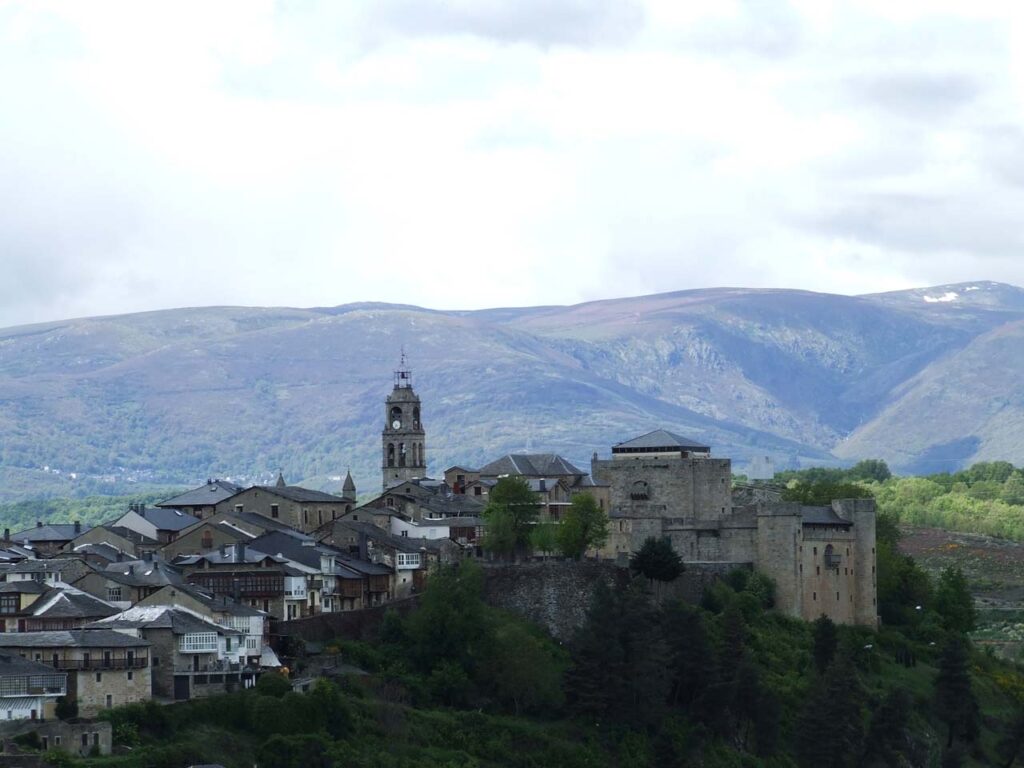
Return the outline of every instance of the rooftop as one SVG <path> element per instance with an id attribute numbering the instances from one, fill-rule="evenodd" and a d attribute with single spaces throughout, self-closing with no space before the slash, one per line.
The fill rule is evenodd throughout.
<path id="1" fill-rule="evenodd" d="M 173 508 L 203 506 L 213 506 L 227 498 L 234 495 L 242 490 L 241 486 L 225 480 L 215 479 L 217 480 L 208 480 L 206 484 L 160 502 L 156 506 Z"/>
<path id="2" fill-rule="evenodd" d="M 11 534 L 10 539 L 16 542 L 28 541 L 33 542 L 46 542 L 69 541 L 89 530 L 91 526 L 84 526 L 79 523 L 63 524 L 46 524 L 38 523 L 35 527 L 30 528 Z"/>
<path id="3" fill-rule="evenodd" d="M 60 648 L 71 647 L 86 648 L 141 647 L 150 646 L 149 642 L 112 629 L 90 629 L 57 631 L 0 633 L 0 648 Z"/>
<path id="4" fill-rule="evenodd" d="M 129 609 L 88 625 L 88 632 L 103 631 L 107 628 L 115 629 L 171 629 L 174 634 L 215 631 L 221 634 L 232 635 L 243 634 L 235 630 L 215 623 L 195 612 L 181 606 L 165 605 L 157 605 L 149 606 L 137 605 Z M 123 634 L 118 631 L 111 634 Z"/>
<path id="5" fill-rule="evenodd" d="M 710 452 L 710 447 L 696 442 L 672 432 L 663 429 L 659 429 L 618 444 L 612 447 L 612 453 L 671 451 L 684 451 Z"/>
<path id="6" fill-rule="evenodd" d="M 802 525 L 820 525 L 831 526 L 852 527 L 853 523 L 838 516 L 832 507 L 823 507 L 801 506 Z"/>
<path id="7" fill-rule="evenodd" d="M 580 476 L 587 474 L 562 457 L 556 454 L 508 454 L 482 467 L 479 471 L 479 475 L 494 477 L 504 475 L 515 475 L 527 477 L 551 477 Z"/>

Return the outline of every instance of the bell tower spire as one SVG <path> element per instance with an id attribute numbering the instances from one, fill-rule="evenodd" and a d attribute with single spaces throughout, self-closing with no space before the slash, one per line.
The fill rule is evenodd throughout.
<path id="1" fill-rule="evenodd" d="M 382 486 L 384 490 L 405 481 L 426 476 L 425 432 L 421 418 L 421 403 L 412 386 L 412 373 L 403 347 L 398 368 L 394 373 L 394 386 L 385 403 L 385 423 L 382 435 Z"/>

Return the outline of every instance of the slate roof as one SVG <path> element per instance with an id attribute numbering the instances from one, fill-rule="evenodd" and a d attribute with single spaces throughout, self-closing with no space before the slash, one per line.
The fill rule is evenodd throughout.
<path id="1" fill-rule="evenodd" d="M 16 542 L 22 542 L 27 540 L 31 542 L 46 542 L 69 541 L 89 530 L 90 526 L 81 525 L 76 532 L 75 523 L 70 524 L 48 524 L 40 526 L 36 526 L 11 534 L 10 539 Z"/>
<path id="2" fill-rule="evenodd" d="M 37 618 L 89 618 L 93 619 L 106 617 L 118 612 L 118 608 L 89 594 L 76 590 L 54 588 L 51 592 L 43 595 L 28 609 L 28 613 Z"/>
<path id="3" fill-rule="evenodd" d="M 672 432 L 662 429 L 658 429 L 624 442 L 619 443 L 612 447 L 612 453 L 627 452 L 638 450 L 648 450 L 653 451 L 659 449 L 697 451 L 710 451 L 710 447 L 693 441 Z"/>
<path id="4" fill-rule="evenodd" d="M 479 471 L 481 476 L 519 475 L 526 477 L 577 476 L 586 474 L 558 454 L 508 454 L 482 467 Z"/>
<path id="5" fill-rule="evenodd" d="M 268 532 L 249 542 L 248 548 L 264 554 L 273 556 L 280 555 L 286 559 L 313 568 L 319 569 L 321 554 L 340 555 L 340 550 L 325 544 L 316 543 L 312 546 L 306 545 L 301 541 L 282 532 Z"/>
<path id="6" fill-rule="evenodd" d="M 26 659 L 17 654 L 0 653 L 0 677 L 31 675 L 48 675 L 63 674 L 50 665 Z"/>
<path id="7" fill-rule="evenodd" d="M 116 582 L 131 586 L 161 586 L 179 584 L 183 583 L 183 578 L 179 570 L 172 565 L 162 560 L 132 560 L 112 563 L 101 571 L 102 575 Z"/>
<path id="8" fill-rule="evenodd" d="M 182 592 L 206 606 L 213 612 L 229 614 L 233 616 L 266 616 L 265 612 L 237 601 L 226 595 L 216 595 L 198 585 L 186 582 L 178 585 L 172 585 L 168 588 Z M 172 600 L 174 596 L 168 595 Z"/>
<path id="9" fill-rule="evenodd" d="M 0 633 L 0 648 L 54 648 L 61 647 L 106 648 L 119 647 L 123 648 L 144 647 L 151 645 L 149 642 L 112 629 L 103 627 L 95 629 L 83 629 L 55 631 Z M 94 626 L 97 622 L 89 626 Z"/>
<path id="10" fill-rule="evenodd" d="M 6 573 L 43 573 L 53 571 L 60 571 L 66 567 L 82 564 L 84 561 L 79 558 L 53 558 L 45 559 L 25 560 L 10 566 Z"/>
<path id="11" fill-rule="evenodd" d="M 331 494 L 298 486 L 253 486 L 258 489 L 298 503 L 343 503 L 349 500 Z"/>
<path id="12" fill-rule="evenodd" d="M 357 533 L 365 533 L 368 539 L 394 549 L 399 552 L 410 553 L 420 552 L 424 548 L 431 551 L 440 551 L 443 545 L 450 540 L 444 539 L 429 539 L 413 538 L 393 535 L 372 523 L 359 521 L 341 520 L 333 521 L 334 526 L 342 526 Z"/>
<path id="13" fill-rule="evenodd" d="M 238 558 L 236 551 L 238 544 L 226 546 L 223 556 L 218 548 L 198 555 L 183 555 L 175 558 L 174 565 L 183 566 L 195 565 L 204 560 L 212 565 L 236 565 L 260 563 L 269 556 L 275 563 L 282 564 L 286 563 L 285 558 L 279 558 L 274 554 L 269 554 L 246 547 L 241 559 Z"/>
<path id="14" fill-rule="evenodd" d="M 611 446 L 611 453 L 615 454 L 622 453 L 628 453 L 632 451 L 655 451 L 659 449 L 667 449 L 671 451 L 711 451 L 711 446 L 703 445 L 688 438 L 665 429 L 655 429 L 655 430 L 626 441 L 616 443 Z"/>
<path id="15" fill-rule="evenodd" d="M 138 605 L 120 613 L 90 624 L 86 631 L 100 631 L 107 628 L 130 629 L 171 629 L 174 634 L 215 631 L 225 635 L 239 635 L 243 633 L 228 627 L 217 624 L 184 607 L 167 605 L 155 606 L 146 606 Z M 123 634 L 117 631 L 112 634 Z"/>
<path id="16" fill-rule="evenodd" d="M 100 543 L 89 543 L 75 546 L 72 551 L 78 554 L 85 555 L 94 555 L 104 559 L 111 563 L 116 562 L 119 556 L 126 554 L 121 550 L 105 542 Z"/>
<path id="17" fill-rule="evenodd" d="M 345 479 L 342 487 L 344 492 L 356 492 L 356 486 L 353 478 L 350 471 L 347 471 Z"/>
<path id="18" fill-rule="evenodd" d="M 228 481 L 219 479 L 210 481 L 206 484 L 160 502 L 155 506 L 177 508 L 191 506 L 212 506 L 240 492 L 242 487 Z"/>
<path id="19" fill-rule="evenodd" d="M 802 525 L 822 525 L 833 526 L 852 527 L 853 523 L 838 516 L 831 507 L 821 507 L 801 506 Z"/>
<path id="20" fill-rule="evenodd" d="M 139 511 L 135 511 L 159 530 L 178 532 L 200 521 L 199 518 L 175 508 L 163 507 L 146 507 Z"/>
<path id="21" fill-rule="evenodd" d="M 0 583 L 0 593 L 33 594 L 42 594 L 53 588 L 48 585 L 34 580 L 24 580 L 4 582 Z"/>
<path id="22" fill-rule="evenodd" d="M 158 540 L 134 530 L 125 527 L 112 524 L 105 524 L 101 527 L 125 539 L 138 544 L 157 544 Z"/>
<path id="23" fill-rule="evenodd" d="M 427 518 L 422 520 L 417 524 L 426 527 L 434 526 L 441 527 L 455 528 L 466 527 L 474 527 L 486 525 L 484 517 L 470 516 L 465 517 L 454 517 L 437 519 Z"/>

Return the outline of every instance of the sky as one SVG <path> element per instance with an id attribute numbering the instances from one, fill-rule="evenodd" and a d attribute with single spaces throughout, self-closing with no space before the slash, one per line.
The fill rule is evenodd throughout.
<path id="1" fill-rule="evenodd" d="M 328 306 L 357 301 L 382 301 L 448 309 L 551 304 L 714 286 L 782 287 L 851 294 L 991 279 L 1023 286 L 1024 140 L 1024 5 L 1017 3 L 867 0 L 856 3 L 704 0 L 376 0 L 364 2 L 137 2 L 0 0 L 0 326 L 72 317 L 202 305 Z"/>

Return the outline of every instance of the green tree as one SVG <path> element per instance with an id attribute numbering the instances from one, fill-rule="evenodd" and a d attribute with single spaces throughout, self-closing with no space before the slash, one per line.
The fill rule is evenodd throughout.
<path id="1" fill-rule="evenodd" d="M 945 645 L 940 656 L 934 690 L 934 700 L 938 716 L 947 726 L 946 748 L 952 747 L 954 739 L 958 738 L 972 742 L 978 733 L 978 706 L 973 693 L 969 669 L 969 657 L 966 642 L 961 638 L 954 635 Z"/>
<path id="2" fill-rule="evenodd" d="M 891 478 L 892 474 L 889 468 L 884 460 L 872 459 L 869 459 L 860 461 L 847 471 L 846 476 L 851 480 L 883 482 Z"/>
<path id="3" fill-rule="evenodd" d="M 590 493 L 581 493 L 574 496 L 558 530 L 558 547 L 564 555 L 579 560 L 588 549 L 602 547 L 608 538 L 608 516 L 599 506 L 595 498 Z"/>
<path id="4" fill-rule="evenodd" d="M 813 653 L 816 667 L 820 675 L 824 673 L 833 659 L 838 646 L 838 635 L 836 626 L 830 618 L 823 614 L 813 622 Z"/>
<path id="5" fill-rule="evenodd" d="M 555 552 L 558 548 L 558 531 L 559 527 L 556 523 L 542 522 L 535 525 L 530 535 L 530 548 L 535 553 L 542 553 L 545 555 L 549 555 Z"/>
<path id="6" fill-rule="evenodd" d="M 783 491 L 782 497 L 783 501 L 793 501 L 812 506 L 829 506 L 834 499 L 845 499 L 873 498 L 872 492 L 863 486 L 848 482 L 821 482 L 815 483 L 795 482 Z"/>
<path id="7" fill-rule="evenodd" d="M 430 574 L 418 608 L 406 619 L 406 631 L 410 646 L 410 655 L 419 668 L 428 672 L 443 661 L 450 661 L 460 665 L 471 676 L 489 644 L 489 624 L 482 598 L 483 576 L 480 566 L 469 559 L 455 564 L 437 566 Z"/>
<path id="8" fill-rule="evenodd" d="M 526 480 L 520 477 L 506 477 L 500 479 L 490 491 L 488 505 L 482 513 L 487 523 L 484 541 L 485 548 L 502 555 L 507 555 L 527 549 L 530 533 L 539 513 L 539 504 L 537 496 L 530 488 Z"/>
<path id="9" fill-rule="evenodd" d="M 862 714 L 863 692 L 854 664 L 848 655 L 841 653 L 836 658 L 815 690 L 808 699 L 797 720 L 795 733 L 798 761 L 803 768 L 851 768 L 859 763 L 863 734 Z"/>
<path id="10" fill-rule="evenodd" d="M 872 714 L 865 746 L 865 765 L 879 767 L 905 764 L 911 761 L 899 758 L 908 742 L 908 727 L 913 701 L 911 694 L 905 688 L 896 688 L 887 694 Z"/>
<path id="11" fill-rule="evenodd" d="M 258 694 L 276 698 L 280 698 L 292 690 L 291 683 L 284 674 L 272 671 L 267 671 L 262 674 L 257 681 L 255 689 Z"/>
<path id="12" fill-rule="evenodd" d="M 707 630 L 702 612 L 697 608 L 678 601 L 674 601 L 664 608 L 662 623 L 663 636 L 669 652 L 667 670 L 670 678 L 669 703 L 696 717 L 717 714 L 708 712 L 707 693 L 717 681 L 717 660 Z"/>
<path id="13" fill-rule="evenodd" d="M 967 634 L 976 628 L 977 614 L 967 581 L 960 569 L 951 566 L 944 569 L 939 578 L 934 598 L 934 607 L 941 617 L 944 628 L 952 632 Z"/>
<path id="14" fill-rule="evenodd" d="M 561 682 L 565 669 L 565 663 L 550 641 L 530 631 L 521 624 L 512 620 L 505 620 L 495 629 L 489 657 L 483 668 L 481 675 L 487 687 L 502 702 L 510 706 L 516 716 L 523 712 L 551 712 L 562 704 Z"/>
<path id="15" fill-rule="evenodd" d="M 674 551 L 670 540 L 666 537 L 659 538 L 649 537 L 644 542 L 640 549 L 631 556 L 629 568 L 645 577 L 662 583 L 673 581 L 683 573 L 684 569 L 681 557 Z"/>

